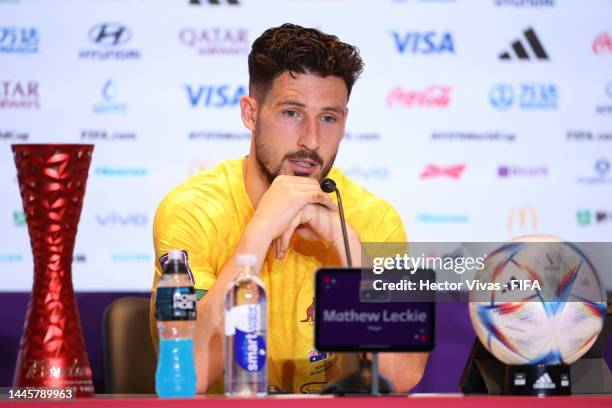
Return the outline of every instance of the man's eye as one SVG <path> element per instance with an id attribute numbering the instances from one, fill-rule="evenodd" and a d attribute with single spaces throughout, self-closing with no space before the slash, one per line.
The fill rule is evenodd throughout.
<path id="1" fill-rule="evenodd" d="M 296 118 L 298 115 L 297 111 L 289 110 L 282 113 L 289 118 Z"/>
<path id="2" fill-rule="evenodd" d="M 329 123 L 331 123 L 336 122 L 336 118 L 333 116 L 329 115 L 325 115 L 324 117 L 323 115 L 323 121 Z"/>

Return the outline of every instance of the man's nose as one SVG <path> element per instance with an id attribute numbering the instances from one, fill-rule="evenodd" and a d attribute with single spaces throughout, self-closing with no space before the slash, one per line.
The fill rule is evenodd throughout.
<path id="1" fill-rule="evenodd" d="M 298 140 L 299 146 L 312 151 L 316 150 L 320 147 L 319 128 L 316 119 L 306 121 L 306 123 Z"/>

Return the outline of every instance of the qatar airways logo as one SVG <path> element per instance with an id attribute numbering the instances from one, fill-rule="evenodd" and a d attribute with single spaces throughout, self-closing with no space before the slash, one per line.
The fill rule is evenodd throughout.
<path id="1" fill-rule="evenodd" d="M 608 32 L 604 31 L 597 35 L 593 42 L 592 46 L 592 50 L 595 55 L 604 55 L 602 54 L 612 55 L 612 36 Z"/>
<path id="2" fill-rule="evenodd" d="M 36 81 L 29 81 L 25 82 L 9 80 L 0 80 L 0 109 L 39 109 L 40 105 L 39 90 L 39 83 Z"/>
<path id="3" fill-rule="evenodd" d="M 245 55 L 249 53 L 250 47 L 248 32 L 245 28 L 225 28 L 217 27 L 205 28 L 185 27 L 179 33 L 179 39 L 180 43 L 194 50 L 198 55 L 207 56 L 216 56 Z"/>
<path id="4" fill-rule="evenodd" d="M 399 86 L 392 88 L 388 94 L 386 102 L 388 107 L 417 108 L 447 108 L 450 104 L 451 93 L 453 88 L 447 85 L 431 85 L 426 88 L 418 90 L 409 90 Z"/>

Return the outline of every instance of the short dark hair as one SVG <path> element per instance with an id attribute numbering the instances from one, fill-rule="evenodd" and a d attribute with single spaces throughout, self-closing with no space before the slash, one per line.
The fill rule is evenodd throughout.
<path id="1" fill-rule="evenodd" d="M 347 90 L 347 97 L 350 96 L 353 85 L 363 70 L 363 62 L 356 47 L 340 41 L 336 36 L 327 34 L 312 28 L 306 28 L 292 24 L 283 24 L 282 26 L 268 29 L 258 38 L 254 42 L 248 58 L 250 92 L 257 97 L 263 98 L 277 76 L 286 71 L 298 73 L 313 73 L 323 77 L 331 75 L 339 77 L 344 80 Z"/>

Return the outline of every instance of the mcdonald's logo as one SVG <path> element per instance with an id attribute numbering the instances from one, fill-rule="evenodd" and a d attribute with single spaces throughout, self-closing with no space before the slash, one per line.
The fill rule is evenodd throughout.
<path id="1" fill-rule="evenodd" d="M 536 230 L 538 227 L 538 219 L 536 210 L 531 206 L 513 206 L 508 215 L 507 222 L 507 226 L 508 232 L 512 232 L 518 230 Z"/>
<path id="2" fill-rule="evenodd" d="M 216 166 L 218 162 L 210 158 L 204 159 L 195 159 L 191 160 L 187 167 L 187 177 L 188 179 L 194 176 L 203 171 L 211 169 Z"/>
<path id="3" fill-rule="evenodd" d="M 207 163 L 201 160 L 194 160 L 189 164 L 188 169 L 188 177 L 186 178 L 190 178 L 195 175 L 201 171 L 203 171 L 210 167 Z"/>

